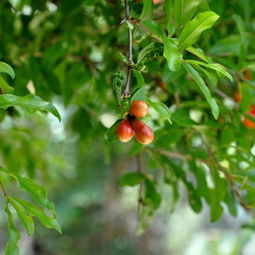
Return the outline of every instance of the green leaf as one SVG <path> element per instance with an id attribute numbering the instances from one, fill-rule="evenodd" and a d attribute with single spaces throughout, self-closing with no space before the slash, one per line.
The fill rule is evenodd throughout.
<path id="1" fill-rule="evenodd" d="M 7 93 L 12 94 L 14 90 L 14 88 L 9 85 L 1 75 L 0 77 L 0 87 L 3 93 L 5 94 Z"/>
<path id="2" fill-rule="evenodd" d="M 163 54 L 166 59 L 168 63 L 168 66 L 171 71 L 177 71 L 179 70 L 181 65 L 182 55 L 175 43 L 173 39 L 165 37 L 163 40 L 164 46 L 164 50 Z"/>
<path id="3" fill-rule="evenodd" d="M 217 203 L 217 199 L 213 196 L 212 202 L 211 205 L 211 221 L 214 222 L 218 220 L 221 216 L 224 210 L 221 204 Z"/>
<path id="4" fill-rule="evenodd" d="M 194 212 L 198 213 L 200 212 L 202 208 L 202 203 L 199 194 L 200 193 L 196 190 L 191 182 L 187 180 L 186 176 L 184 175 L 182 178 L 183 182 L 185 185 L 187 189 L 189 197 L 189 203 Z"/>
<path id="5" fill-rule="evenodd" d="M 206 85 L 204 81 L 198 72 L 189 64 L 185 63 L 185 65 L 184 66 L 188 73 L 190 73 L 193 78 L 199 87 L 201 91 L 205 97 L 211 108 L 212 112 L 213 115 L 215 119 L 217 119 L 219 115 L 219 108 L 214 98 L 211 97 L 211 95 L 210 91 Z"/>
<path id="6" fill-rule="evenodd" d="M 153 43 L 151 43 L 147 45 L 139 52 L 137 59 L 137 66 L 145 57 L 145 56 L 153 50 L 155 49 L 155 44 Z"/>
<path id="7" fill-rule="evenodd" d="M 214 183 L 214 189 L 212 190 L 211 199 L 211 207 L 210 205 L 211 213 L 211 221 L 214 222 L 218 220 L 221 216 L 224 210 L 221 204 L 222 199 L 223 200 L 227 190 L 227 183 L 225 178 L 221 178 L 219 175 L 218 169 L 214 168 L 216 169 L 212 169 L 212 176 Z"/>
<path id="8" fill-rule="evenodd" d="M 140 51 L 137 60 L 137 65 L 141 63 L 142 62 L 146 62 L 156 57 L 162 56 L 163 52 L 163 48 L 162 44 L 157 42 L 154 42 L 149 44 Z"/>
<path id="9" fill-rule="evenodd" d="M 137 86 L 138 88 L 142 87 L 145 83 L 143 76 L 139 71 L 134 69 L 133 72 L 134 75 L 137 81 Z"/>
<path id="10" fill-rule="evenodd" d="M 147 227 L 148 229 L 149 222 L 151 222 L 153 215 L 152 209 L 148 206 L 142 206 L 139 215 L 139 224 L 138 224 L 136 233 L 137 235 L 141 235 L 146 229 Z"/>
<path id="11" fill-rule="evenodd" d="M 105 139 L 110 142 L 117 141 L 118 139 L 116 134 L 117 130 L 117 128 L 119 124 L 121 121 L 121 119 L 117 120 L 109 129 L 108 128 L 104 136 Z"/>
<path id="12" fill-rule="evenodd" d="M 227 54 L 231 55 L 240 56 L 240 36 L 238 35 L 231 35 L 227 37 L 216 41 L 217 42 L 213 45 L 211 47 L 208 53 L 215 55 Z"/>
<path id="13" fill-rule="evenodd" d="M 224 201 L 226 204 L 230 213 L 235 217 L 236 217 L 238 212 L 237 209 L 237 202 L 235 198 L 235 195 L 231 189 L 228 189 L 226 192 L 224 199 Z"/>
<path id="14" fill-rule="evenodd" d="M 240 16 L 235 14 L 235 15 L 232 16 L 236 23 L 241 37 L 241 42 L 245 44 L 243 46 L 247 47 L 247 41 L 245 39 L 245 26 L 246 26 L 244 21 L 243 20 Z"/>
<path id="15" fill-rule="evenodd" d="M 143 85 L 142 87 L 137 89 L 138 90 L 135 90 L 130 99 L 130 104 L 131 104 L 135 101 L 139 100 L 144 101 L 145 99 L 145 90 Z"/>
<path id="16" fill-rule="evenodd" d="M 112 85 L 115 96 L 118 103 L 120 106 L 122 99 L 122 88 L 124 80 L 124 76 L 122 72 L 119 72 L 117 73 L 112 76 Z"/>
<path id="17" fill-rule="evenodd" d="M 186 51 L 187 51 L 191 53 L 199 58 L 205 62 L 210 63 L 212 62 L 212 60 L 206 56 L 204 52 L 199 48 L 195 48 L 191 46 L 187 48 L 186 47 Z"/>
<path id="18" fill-rule="evenodd" d="M 120 52 L 117 52 L 118 55 L 120 59 L 123 63 L 128 64 L 128 60 L 127 57 Z"/>
<path id="19" fill-rule="evenodd" d="M 130 172 L 132 173 L 128 173 L 122 176 L 120 180 L 120 186 L 135 186 L 139 184 L 143 181 L 144 181 L 146 177 L 141 173 L 137 172 Z"/>
<path id="20" fill-rule="evenodd" d="M 201 211 L 202 207 L 202 203 L 197 191 L 193 188 L 188 191 L 189 197 L 189 203 L 194 212 L 199 213 Z"/>
<path id="21" fill-rule="evenodd" d="M 211 191 L 207 184 L 207 177 L 205 172 L 204 171 L 204 170 L 197 166 L 195 161 L 191 161 L 190 164 L 190 168 L 193 172 L 196 177 L 197 183 L 197 192 L 200 197 L 204 197 L 208 205 L 210 205 L 211 195 Z M 196 158 L 195 156 L 194 158 Z"/>
<path id="22" fill-rule="evenodd" d="M 175 121 L 178 125 L 183 126 L 193 126 L 197 124 L 192 120 L 191 120 L 189 116 L 189 112 L 185 109 L 177 109 L 172 115 L 172 119 L 174 123 Z"/>
<path id="23" fill-rule="evenodd" d="M 22 189 L 23 189 L 30 193 L 36 202 L 40 205 L 47 208 L 48 201 L 47 196 L 47 192 L 45 188 L 37 183 L 35 180 L 29 178 L 16 175 L 21 188 Z"/>
<path id="24" fill-rule="evenodd" d="M 157 191 L 154 182 L 153 182 L 148 178 L 146 178 L 144 183 L 145 185 L 145 199 L 149 200 L 151 202 L 154 209 L 155 210 L 159 208 L 161 201 L 161 197 L 159 193 Z"/>
<path id="25" fill-rule="evenodd" d="M 239 15 L 233 15 L 233 18 L 237 24 L 238 29 L 240 34 L 240 50 L 239 63 L 239 67 L 241 68 L 243 67 L 245 63 L 245 59 L 247 58 L 247 53 L 248 41 L 245 34 L 245 23 Z"/>
<path id="26" fill-rule="evenodd" d="M 20 188 L 25 190 L 31 194 L 34 199 L 39 205 L 48 209 L 52 210 L 52 213 L 56 213 L 54 211 L 55 209 L 54 204 L 49 201 L 48 201 L 46 188 L 40 185 L 34 180 L 30 178 L 24 177 L 21 176 L 2 167 L 0 167 L 0 173 L 2 172 L 8 175 L 18 181 L 20 185 Z"/>
<path id="27" fill-rule="evenodd" d="M 226 77 L 231 81 L 233 81 L 233 77 L 231 75 L 225 68 L 225 67 L 220 64 L 216 63 L 205 63 L 200 61 L 192 60 L 186 60 L 184 61 L 193 65 L 199 66 L 200 65 L 205 67 L 209 69 L 211 69 L 222 75 Z"/>
<path id="28" fill-rule="evenodd" d="M 11 198 L 13 199 L 17 202 L 27 211 L 29 215 L 37 217 L 42 224 L 48 228 L 53 228 L 59 232 L 60 234 L 61 232 L 61 227 L 56 219 L 48 216 L 49 215 L 46 215 L 44 211 L 39 207 L 22 199 L 13 197 Z"/>
<path id="29" fill-rule="evenodd" d="M 174 0 L 174 15 L 176 24 L 180 26 L 183 25 L 191 19 L 195 12 L 201 0 Z"/>
<path id="30" fill-rule="evenodd" d="M 18 243 L 20 239 L 20 234 L 19 232 L 14 225 L 13 221 L 13 217 L 10 210 L 9 211 L 8 204 L 5 208 L 5 210 L 8 216 L 8 241 L 5 250 L 5 255 L 19 255 L 19 248 Z"/>
<path id="31" fill-rule="evenodd" d="M 142 13 L 140 17 L 140 19 L 144 19 L 143 18 L 150 15 L 152 10 L 152 0 L 143 0 L 143 8 Z"/>
<path id="32" fill-rule="evenodd" d="M 15 73 L 12 67 L 9 65 L 3 62 L 0 62 L 0 73 L 6 73 L 10 75 L 13 80 L 15 77 Z"/>
<path id="33" fill-rule="evenodd" d="M 224 66 L 220 65 L 222 64 L 215 63 L 211 63 L 213 64 L 201 64 L 211 69 L 216 71 L 216 72 L 221 74 L 222 75 L 226 77 L 231 81 L 233 82 L 233 78 L 231 74 L 228 72 L 227 71 Z"/>
<path id="34" fill-rule="evenodd" d="M 142 25 L 149 29 L 151 32 L 159 38 L 162 38 L 164 36 L 164 32 L 160 24 L 152 20 L 144 20 L 143 22 L 142 20 Z"/>
<path id="35" fill-rule="evenodd" d="M 33 113 L 37 111 L 44 111 L 52 113 L 55 116 L 59 119 L 59 122 L 61 119 L 60 114 L 53 104 L 47 102 L 43 100 L 39 97 L 34 95 L 29 95 L 21 97 L 19 96 L 8 94 L 3 94 L 5 95 L 0 95 L 0 108 L 6 109 L 11 106 L 18 106 L 30 113 Z"/>
<path id="36" fill-rule="evenodd" d="M 165 0 L 164 2 L 164 6 L 167 17 L 167 24 L 168 36 L 172 36 L 175 30 L 172 14 L 173 6 L 173 1 L 171 0 Z"/>
<path id="37" fill-rule="evenodd" d="M 218 15 L 213 12 L 209 11 L 207 11 L 197 15 L 197 16 L 186 24 L 180 35 L 179 40 L 179 49 L 182 50 L 186 49 L 197 41 L 200 35 L 203 31 L 208 29 L 212 27 L 212 26 L 216 21 L 219 17 Z"/>
<path id="38" fill-rule="evenodd" d="M 13 207 L 16 211 L 18 216 L 22 223 L 28 235 L 32 235 L 34 231 L 34 223 L 32 217 L 26 214 L 22 207 L 10 197 L 8 197 L 8 200 Z"/>
<path id="39" fill-rule="evenodd" d="M 218 81 L 217 76 L 218 75 L 214 72 L 209 70 L 207 70 L 204 68 L 198 65 L 193 66 L 198 70 L 199 70 L 201 74 L 201 71 L 215 88 L 216 86 Z"/>
<path id="40" fill-rule="evenodd" d="M 153 109 L 159 113 L 160 117 L 166 119 L 171 123 L 171 112 L 170 110 L 164 103 L 160 102 L 154 102 L 147 98 L 146 101 L 152 108 L 153 106 Z"/>

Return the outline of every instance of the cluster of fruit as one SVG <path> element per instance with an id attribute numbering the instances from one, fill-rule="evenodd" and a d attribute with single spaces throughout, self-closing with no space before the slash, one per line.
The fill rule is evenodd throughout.
<path id="1" fill-rule="evenodd" d="M 248 118 L 244 117 L 242 121 L 245 126 L 249 128 L 254 129 L 255 127 L 255 121 L 253 121 Z M 236 90 L 233 95 L 234 99 L 237 103 L 240 103 L 242 101 L 242 97 L 239 90 Z M 251 81 L 252 80 L 252 76 L 251 72 L 247 69 L 246 68 L 243 72 L 244 78 L 249 81 Z M 255 105 L 251 105 L 248 114 L 251 116 L 255 118 Z"/>
<path id="2" fill-rule="evenodd" d="M 142 101 L 134 101 L 131 106 L 128 114 L 127 114 L 125 119 L 121 121 L 117 129 L 117 136 L 120 142 L 129 142 L 135 134 L 136 139 L 139 143 L 144 144 L 148 144 L 152 142 L 154 138 L 154 134 L 151 128 L 144 123 L 140 118 L 142 118 L 147 115 L 148 111 L 148 106 L 146 102 Z"/>

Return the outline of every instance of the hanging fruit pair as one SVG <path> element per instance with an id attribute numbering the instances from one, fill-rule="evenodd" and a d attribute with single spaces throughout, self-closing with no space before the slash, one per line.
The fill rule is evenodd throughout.
<path id="1" fill-rule="evenodd" d="M 122 142 L 127 142 L 131 140 L 135 133 L 136 140 L 140 143 L 145 145 L 150 143 L 152 142 L 154 138 L 154 134 L 151 128 L 145 124 L 142 120 L 138 119 L 143 117 L 147 115 L 148 111 L 148 104 L 143 101 L 134 101 L 131 106 L 129 112 L 124 120 L 121 121 L 117 129 L 117 135 L 118 139 Z"/>

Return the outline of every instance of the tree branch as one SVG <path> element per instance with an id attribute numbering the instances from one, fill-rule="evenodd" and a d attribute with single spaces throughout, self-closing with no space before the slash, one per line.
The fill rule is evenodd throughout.
<path id="1" fill-rule="evenodd" d="M 134 63 L 133 60 L 133 51 L 132 53 L 133 47 L 133 40 L 132 29 L 133 31 L 132 25 L 130 22 L 130 10 L 128 0 L 125 0 L 125 6 L 126 16 L 124 21 L 128 22 L 128 49 L 127 56 L 128 60 L 127 71 L 127 75 L 125 88 L 122 95 L 125 98 L 130 96 L 131 82 L 132 71 Z"/>
<path id="2" fill-rule="evenodd" d="M 200 137 L 201 138 L 203 143 L 206 147 L 208 151 L 210 157 L 214 162 L 222 173 L 223 173 L 229 184 L 232 190 L 236 196 L 241 206 L 248 212 L 250 212 L 251 207 L 247 204 L 245 202 L 242 197 L 240 190 L 235 187 L 235 184 L 232 176 L 227 170 L 227 169 L 222 166 L 218 161 L 214 153 L 208 144 L 207 144 L 202 135 L 198 130 L 197 133 Z"/>
<path id="3" fill-rule="evenodd" d="M 243 199 L 240 190 L 235 187 L 235 184 L 232 175 L 221 165 L 220 165 L 215 156 L 213 152 L 210 148 L 209 146 L 204 140 L 200 133 L 199 134 L 200 136 L 209 153 L 211 160 L 213 160 L 219 169 L 224 175 L 228 182 L 232 190 L 236 196 L 240 204 L 244 209 L 245 211 L 250 212 L 251 212 L 251 206 L 249 206 Z M 183 160 L 190 160 L 193 158 L 189 155 L 183 154 L 176 152 L 171 152 L 163 150 L 154 149 L 150 148 L 146 148 L 145 151 L 157 153 L 164 156 L 171 158 L 173 158 Z M 212 161 L 200 158 L 196 158 L 197 161 L 200 162 L 207 164 L 210 164 L 211 162 Z"/>

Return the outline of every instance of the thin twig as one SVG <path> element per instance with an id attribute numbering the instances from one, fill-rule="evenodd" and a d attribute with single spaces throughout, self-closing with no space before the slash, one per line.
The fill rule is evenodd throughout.
<path id="1" fill-rule="evenodd" d="M 217 94 L 223 98 L 226 99 L 230 100 L 234 105 L 236 109 L 240 106 L 239 105 L 236 101 L 232 100 L 234 99 L 230 97 L 220 90 L 218 89 L 216 89 L 215 92 Z"/>
<path id="2" fill-rule="evenodd" d="M 176 92 L 174 93 L 175 103 L 177 107 L 180 107 L 181 101 L 180 100 L 180 96 L 178 92 Z"/>
<path id="3" fill-rule="evenodd" d="M 1 181 L 0 180 L 0 185 L 3 193 L 5 198 L 6 197 L 8 196 L 7 192 L 6 192 L 4 187 Z"/>
<path id="4" fill-rule="evenodd" d="M 133 47 L 133 38 L 132 31 L 133 29 L 131 24 L 129 24 L 128 29 L 128 49 L 127 56 L 128 60 L 127 71 L 127 75 L 125 88 L 123 92 L 123 96 L 124 98 L 129 97 L 130 93 L 131 85 L 131 80 L 133 65 L 134 65 L 133 58 L 133 52 L 132 54 Z M 125 0 L 125 8 L 126 14 L 125 21 L 130 22 L 130 10 L 128 0 Z"/>
<path id="5" fill-rule="evenodd" d="M 164 42 L 149 29 L 142 24 L 141 23 L 139 19 L 132 19 L 132 23 L 137 25 L 139 27 L 145 32 L 148 34 L 157 41 L 161 43 L 162 43 Z"/>
<path id="6" fill-rule="evenodd" d="M 252 81 L 247 79 L 240 76 L 239 75 L 240 80 L 241 80 L 253 86 L 255 86 L 255 83 Z"/>

